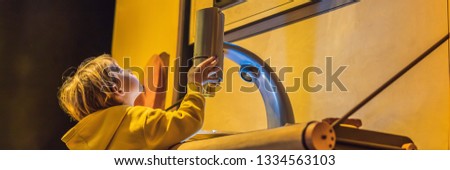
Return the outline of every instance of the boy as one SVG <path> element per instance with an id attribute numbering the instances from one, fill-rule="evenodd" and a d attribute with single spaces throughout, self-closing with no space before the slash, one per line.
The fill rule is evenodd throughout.
<path id="1" fill-rule="evenodd" d="M 69 149 L 93 149 L 97 150 L 110 149 L 168 149 L 172 146 L 184 140 L 198 131 L 202 127 L 204 114 L 205 99 L 199 92 L 201 85 L 208 80 L 208 75 L 219 71 L 214 67 L 217 63 L 215 57 L 210 57 L 196 67 L 191 68 L 188 73 L 188 92 L 184 98 L 178 110 L 168 112 L 158 109 L 140 106 L 133 106 L 134 101 L 139 94 L 139 82 L 135 76 L 119 67 L 112 57 L 106 55 L 102 55 L 95 58 L 85 60 L 78 68 L 74 75 L 65 81 L 59 91 L 58 95 L 60 106 L 73 118 L 79 122 L 63 136 L 62 141 L 64 141 Z"/>

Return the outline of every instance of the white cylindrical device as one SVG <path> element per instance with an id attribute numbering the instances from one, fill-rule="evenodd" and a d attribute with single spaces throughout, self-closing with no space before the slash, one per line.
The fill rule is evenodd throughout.
<path id="1" fill-rule="evenodd" d="M 224 58 L 223 53 L 224 21 L 224 16 L 220 9 L 215 7 L 211 7 L 200 10 L 196 13 L 196 33 L 194 46 L 193 65 L 196 66 L 208 58 L 212 56 L 216 57 L 218 62 L 216 66 L 223 70 L 223 60 Z M 203 95 L 207 97 L 213 97 L 215 94 L 217 86 L 219 85 L 223 78 L 223 74 L 221 70 L 212 76 L 217 76 L 215 81 L 206 83 L 203 87 L 202 90 Z"/>

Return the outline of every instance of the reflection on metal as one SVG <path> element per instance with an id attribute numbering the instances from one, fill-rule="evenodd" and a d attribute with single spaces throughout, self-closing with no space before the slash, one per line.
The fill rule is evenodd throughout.
<path id="1" fill-rule="evenodd" d="M 197 66 L 208 58 L 212 56 L 217 57 L 217 62 L 216 66 L 223 70 L 223 54 L 224 20 L 224 16 L 220 9 L 215 7 L 210 7 L 212 8 L 207 8 L 197 11 L 196 20 L 196 37 L 194 47 L 194 51 L 193 62 L 194 66 Z M 217 78 L 215 81 L 211 81 L 205 84 L 202 93 L 205 97 L 211 97 L 215 96 L 216 88 L 221 82 L 223 76 L 221 71 L 216 73 Z"/>
<path id="2" fill-rule="evenodd" d="M 194 140 L 174 146 L 170 149 L 185 150 L 263 150 L 307 150 L 305 149 L 314 150 L 327 150 L 334 149 L 335 143 L 335 133 L 329 124 L 322 122 L 312 122 L 308 123 L 301 123 L 277 128 L 243 133 L 226 136 L 217 137 L 215 134 L 211 134 L 210 138 L 205 138 L 205 135 L 202 135 L 202 138 L 198 140 Z"/>
<path id="3" fill-rule="evenodd" d="M 288 96 L 283 85 L 280 81 L 278 77 L 270 67 L 268 64 L 266 64 L 263 60 L 253 53 L 239 46 L 229 43 L 225 42 L 224 45 L 225 52 L 225 56 L 237 64 L 241 66 L 240 72 L 241 76 L 245 81 L 252 82 L 256 84 L 263 98 L 265 106 L 267 119 L 268 123 L 268 128 L 273 128 L 282 126 L 288 123 L 295 123 L 292 107 Z"/>

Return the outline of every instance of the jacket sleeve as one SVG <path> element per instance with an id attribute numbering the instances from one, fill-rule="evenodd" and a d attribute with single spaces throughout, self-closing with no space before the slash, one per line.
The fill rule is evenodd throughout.
<path id="1" fill-rule="evenodd" d="M 175 111 L 166 111 L 159 109 L 153 110 L 146 115 L 146 119 L 144 125 L 144 134 L 146 142 L 149 148 L 158 149 L 167 149 L 172 146 L 182 141 L 196 133 L 196 132 L 202 128 L 204 117 L 205 98 L 199 93 L 195 91 L 189 90 L 181 103 L 179 108 Z"/>

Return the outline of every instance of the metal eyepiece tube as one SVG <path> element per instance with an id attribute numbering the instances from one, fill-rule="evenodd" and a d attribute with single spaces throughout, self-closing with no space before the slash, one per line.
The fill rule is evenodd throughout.
<path id="1" fill-rule="evenodd" d="M 194 47 L 193 63 L 195 67 L 196 66 L 208 58 L 212 56 L 217 57 L 218 64 L 217 65 L 222 71 L 223 67 L 223 61 L 224 57 L 223 53 L 224 21 L 224 15 L 219 8 L 211 7 L 212 8 L 207 8 L 197 11 L 196 16 L 196 33 Z M 203 85 L 202 92 L 205 97 L 213 97 L 215 94 L 217 88 L 223 78 L 223 74 L 221 70 L 215 75 L 215 81 L 207 83 Z"/>

